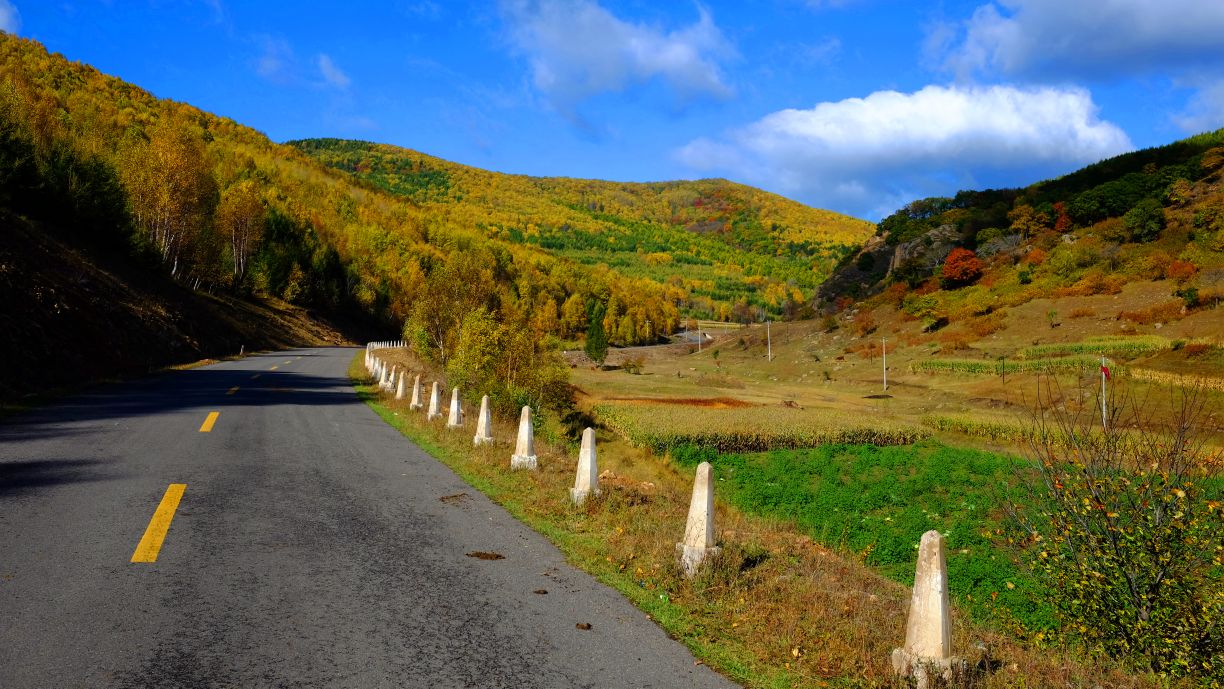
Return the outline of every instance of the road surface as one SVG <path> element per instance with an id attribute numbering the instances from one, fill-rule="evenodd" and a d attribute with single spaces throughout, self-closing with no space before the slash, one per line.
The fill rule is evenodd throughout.
<path id="1" fill-rule="evenodd" d="M 706 668 L 618 594 L 566 564 L 558 551 L 384 423 L 356 397 L 345 374 L 354 349 L 304 349 L 257 356 L 103 388 L 0 422 L 0 685 L 3 689 L 101 687 L 431 687 L 735 687 Z M 502 561 L 466 557 L 473 550 L 504 554 Z"/>

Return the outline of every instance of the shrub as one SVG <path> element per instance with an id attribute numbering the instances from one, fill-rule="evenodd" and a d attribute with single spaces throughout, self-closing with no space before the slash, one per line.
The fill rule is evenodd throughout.
<path id="1" fill-rule="evenodd" d="M 1023 262 L 1031 266 L 1038 266 L 1045 262 L 1047 256 L 1047 252 L 1039 248 L 1034 248 L 1027 253 L 1023 259 Z"/>
<path id="2" fill-rule="evenodd" d="M 1006 319 L 1006 314 L 1000 310 L 969 321 L 966 326 L 972 333 L 980 337 L 985 337 L 1001 330 L 1005 327 Z"/>
<path id="3" fill-rule="evenodd" d="M 1046 582 L 1048 595 L 1069 634 L 1110 657 L 1142 663 L 1160 674 L 1196 677 L 1211 685 L 1224 680 L 1224 633 L 1224 579 L 1218 575 L 1224 564 L 1224 512 L 1218 498 L 1223 455 L 1206 451 L 1192 429 L 1209 427 L 1204 396 L 1196 390 L 1182 395 L 1170 426 L 1156 430 L 1130 397 L 1115 394 L 1106 400 L 1108 427 L 1102 431 L 1100 416 L 1091 404 L 1078 414 L 1056 404 L 1063 394 L 1048 384 L 1038 404 L 1030 463 L 1038 478 L 1030 482 L 1027 497 L 1009 505 L 1036 574 Z"/>
<path id="4" fill-rule="evenodd" d="M 1119 313 L 1119 318 L 1138 324 L 1166 323 L 1180 319 L 1183 315 L 1182 311 L 1185 306 L 1184 301 L 1180 299 L 1167 302 L 1146 308 L 1133 311 L 1124 311 Z"/>
<path id="5" fill-rule="evenodd" d="M 942 333 L 939 337 L 940 347 L 940 352 L 948 352 L 961 351 L 970 349 L 970 344 L 971 338 L 968 333 L 956 331 Z"/>
<path id="6" fill-rule="evenodd" d="M 1169 264 L 1165 270 L 1165 275 L 1166 279 L 1173 280 L 1180 284 L 1184 283 L 1191 279 L 1197 273 L 1197 269 L 1195 265 L 1189 261 L 1173 260 Z"/>

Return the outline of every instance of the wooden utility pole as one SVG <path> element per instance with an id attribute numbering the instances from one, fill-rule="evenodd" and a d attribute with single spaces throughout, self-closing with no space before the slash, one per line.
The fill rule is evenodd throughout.
<path id="1" fill-rule="evenodd" d="M 887 376 L 887 359 L 886 338 L 882 338 L 882 351 L 883 373 L 883 390 L 887 391 L 888 387 Z"/>

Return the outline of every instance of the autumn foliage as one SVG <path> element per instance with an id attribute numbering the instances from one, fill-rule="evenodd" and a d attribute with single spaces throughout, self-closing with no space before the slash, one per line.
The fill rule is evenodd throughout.
<path id="1" fill-rule="evenodd" d="M 962 248 L 954 248 L 943 263 L 942 278 L 945 286 L 957 286 L 970 284 L 978 279 L 982 275 L 983 264 L 973 251 Z"/>

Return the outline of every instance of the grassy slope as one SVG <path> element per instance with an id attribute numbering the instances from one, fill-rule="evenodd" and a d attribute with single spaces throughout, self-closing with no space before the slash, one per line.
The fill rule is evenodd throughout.
<path id="1" fill-rule="evenodd" d="M 776 309 L 788 296 L 799 302 L 807 299 L 838 259 L 868 237 L 872 224 L 825 210 L 814 209 L 767 192 L 722 180 L 633 183 L 508 175 L 465 166 L 393 146 L 332 139 L 314 139 L 290 143 L 333 168 L 349 172 L 380 189 L 405 197 L 432 211 L 478 227 L 492 236 L 540 247 L 583 263 L 604 263 L 620 271 L 664 282 L 677 278 L 696 295 L 730 304 L 740 299 Z"/>

